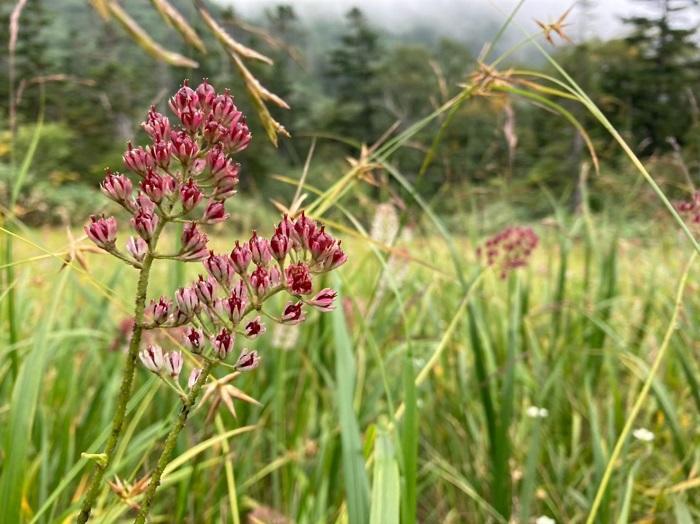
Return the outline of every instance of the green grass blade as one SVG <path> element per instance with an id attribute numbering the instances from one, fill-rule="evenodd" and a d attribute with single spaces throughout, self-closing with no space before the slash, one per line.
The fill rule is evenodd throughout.
<path id="1" fill-rule="evenodd" d="M 375 459 L 372 486 L 372 496 L 371 503 L 370 524 L 399 524 L 399 507 L 400 487 L 399 470 L 390 436 L 386 429 L 379 428 L 375 442 L 374 455 Z"/>

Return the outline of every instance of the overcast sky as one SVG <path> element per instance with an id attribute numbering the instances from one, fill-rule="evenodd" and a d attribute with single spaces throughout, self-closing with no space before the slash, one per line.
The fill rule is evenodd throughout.
<path id="1" fill-rule="evenodd" d="M 518 0 L 285 0 L 217 0 L 221 3 L 233 5 L 238 12 L 246 16 L 255 16 L 265 7 L 282 3 L 292 4 L 303 18 L 340 17 L 352 6 L 358 6 L 366 12 L 373 22 L 392 32 L 401 33 L 423 26 L 437 28 L 447 36 L 469 41 L 468 29 L 476 27 L 485 20 L 502 21 L 506 16 L 501 12 L 510 12 Z M 569 30 L 572 35 L 580 37 L 583 27 L 587 33 L 603 37 L 608 37 L 619 33 L 622 29 L 620 17 L 643 11 L 639 3 L 632 0 L 588 0 L 592 6 L 588 11 L 589 15 L 582 21 L 581 10 L 576 7 L 570 17 L 572 24 Z M 575 2 L 565 0 L 526 0 L 519 14 L 519 21 L 529 29 L 534 29 L 533 20 L 554 21 Z"/>

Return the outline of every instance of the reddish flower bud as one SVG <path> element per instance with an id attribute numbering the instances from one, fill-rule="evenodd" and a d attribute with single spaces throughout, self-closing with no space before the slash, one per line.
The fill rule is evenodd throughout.
<path id="1" fill-rule="evenodd" d="M 188 379 L 188 388 L 191 390 L 198 381 L 201 375 L 203 370 L 200 368 L 194 368 L 191 373 Z"/>
<path id="2" fill-rule="evenodd" d="M 270 284 L 273 289 L 274 288 L 280 285 L 282 281 L 282 275 L 279 268 L 275 265 L 269 268 Z"/>
<path id="3" fill-rule="evenodd" d="M 129 178 L 123 174 L 107 171 L 107 174 L 100 187 L 103 193 L 110 199 L 127 207 L 131 205 L 132 184 Z"/>
<path id="4" fill-rule="evenodd" d="M 240 165 L 238 164 L 230 164 L 228 168 L 222 173 L 217 176 L 214 194 L 214 198 L 223 200 L 236 194 L 236 187 L 239 180 L 238 176 Z"/>
<path id="5" fill-rule="evenodd" d="M 306 303 L 324 312 L 329 312 L 334 310 L 335 308 L 334 302 L 337 296 L 337 292 L 330 288 L 326 288 L 321 290 L 317 295 Z"/>
<path id="6" fill-rule="evenodd" d="M 203 260 L 203 265 L 211 276 L 225 288 L 229 289 L 234 273 L 234 269 L 229 257 L 224 255 L 215 255 L 213 251 L 210 251 L 208 257 Z"/>
<path id="7" fill-rule="evenodd" d="M 220 144 L 217 144 L 209 150 L 206 156 L 206 166 L 214 177 L 224 172 L 228 168 L 230 161 L 223 151 Z"/>
<path id="8" fill-rule="evenodd" d="M 196 90 L 196 94 L 197 94 L 200 107 L 204 110 L 207 111 L 211 110 L 212 105 L 215 97 L 216 97 L 216 92 L 212 85 L 209 84 L 205 77 Z"/>
<path id="9" fill-rule="evenodd" d="M 169 108 L 180 118 L 183 113 L 191 112 L 199 108 L 199 102 L 197 93 L 188 86 L 186 80 L 182 86 L 169 101 Z"/>
<path id="10" fill-rule="evenodd" d="M 266 329 L 265 324 L 261 321 L 261 317 L 257 316 L 256 318 L 246 324 L 245 329 L 245 335 L 250 338 L 253 339 L 265 333 Z"/>
<path id="11" fill-rule="evenodd" d="M 249 351 L 243 350 L 237 361 L 235 365 L 236 369 L 241 372 L 250 371 L 258 367 L 260 363 L 260 358 L 257 351 Z"/>
<path id="12" fill-rule="evenodd" d="M 140 175 L 144 175 L 148 169 L 154 167 L 154 159 L 148 152 L 141 147 L 133 148 L 132 144 L 129 141 L 127 150 L 123 156 L 123 161 L 127 168 Z"/>
<path id="13" fill-rule="evenodd" d="M 284 214 L 282 219 L 277 226 L 276 231 L 277 232 L 291 239 L 294 227 L 294 223 L 287 214 Z"/>
<path id="14" fill-rule="evenodd" d="M 285 269 L 287 287 L 291 294 L 302 295 L 311 293 L 312 289 L 312 282 L 308 266 L 302 262 L 291 265 Z"/>
<path id="15" fill-rule="evenodd" d="M 269 263 L 271 256 L 269 242 L 264 238 L 258 236 L 256 231 L 254 231 L 249 241 L 249 244 L 252 260 L 256 265 L 265 266 Z"/>
<path id="16" fill-rule="evenodd" d="M 162 141 L 168 137 L 170 133 L 170 125 L 168 117 L 156 111 L 154 106 L 152 106 L 147 116 L 147 119 L 141 124 L 146 133 L 152 138 L 154 142 Z"/>
<path id="17" fill-rule="evenodd" d="M 180 189 L 180 195 L 184 212 L 186 213 L 193 209 L 202 199 L 202 194 L 199 188 L 191 177 Z"/>
<path id="18" fill-rule="evenodd" d="M 161 325 L 165 323 L 168 319 L 171 311 L 172 305 L 171 301 L 163 297 L 162 297 L 157 301 L 152 301 L 149 309 L 152 316 L 153 320 L 156 325 Z"/>
<path id="19" fill-rule="evenodd" d="M 175 189 L 175 179 L 171 176 L 166 174 L 162 175 L 149 168 L 146 175 L 140 184 L 141 189 L 149 198 L 153 202 L 157 204 L 161 202 L 164 196 L 167 197 L 172 195 Z"/>
<path id="20" fill-rule="evenodd" d="M 195 289 L 191 287 L 181 288 L 176 291 L 175 298 L 179 310 L 190 318 L 200 310 L 200 302 Z"/>
<path id="21" fill-rule="evenodd" d="M 172 318 L 173 326 L 181 326 L 188 323 L 191 319 L 191 315 L 189 315 L 178 307 L 176 307 Z"/>
<path id="22" fill-rule="evenodd" d="M 191 222 L 184 225 L 181 241 L 182 247 L 177 259 L 188 261 L 192 261 L 204 259 L 208 254 L 207 244 L 208 240 L 207 235 L 199 230 L 196 223 Z"/>
<path id="23" fill-rule="evenodd" d="M 195 284 L 195 289 L 198 297 L 201 302 L 209 306 L 214 304 L 215 298 L 216 280 L 212 277 L 205 278 L 199 274 L 198 280 Z"/>
<path id="24" fill-rule="evenodd" d="M 129 253 L 136 261 L 141 262 L 144 258 L 148 250 L 148 246 L 146 242 L 141 238 L 132 236 L 127 240 L 126 248 Z"/>
<path id="25" fill-rule="evenodd" d="M 233 123 L 238 121 L 242 115 L 237 109 L 233 101 L 233 98 L 227 92 L 216 96 L 215 97 L 212 102 L 211 116 L 215 121 L 224 126 L 228 127 Z"/>
<path id="26" fill-rule="evenodd" d="M 164 365 L 164 358 L 162 349 L 157 345 L 149 345 L 148 347 L 140 352 L 139 356 L 144 366 L 151 371 L 158 374 L 162 369 Z"/>
<path id="27" fill-rule="evenodd" d="M 240 245 L 237 240 L 233 249 L 230 255 L 234 269 L 237 273 L 241 274 L 245 273 L 252 259 L 252 256 L 249 248 L 247 244 Z"/>
<path id="28" fill-rule="evenodd" d="M 218 144 L 226 135 L 228 131 L 228 128 L 222 125 L 214 119 L 214 118 L 211 114 L 204 126 L 203 135 L 206 141 L 210 144 Z"/>
<path id="29" fill-rule="evenodd" d="M 314 220 L 307 218 L 302 210 L 301 214 L 295 221 L 291 237 L 297 247 L 304 249 L 308 249 L 310 240 L 317 233 L 317 226 Z"/>
<path id="30" fill-rule="evenodd" d="M 238 285 L 234 288 L 229 297 L 216 302 L 215 304 L 215 308 L 219 314 L 231 320 L 234 324 L 238 324 L 243 316 L 248 302 L 247 291 L 243 282 L 239 281 Z"/>
<path id="31" fill-rule="evenodd" d="M 193 327 L 188 327 L 184 333 L 184 341 L 187 347 L 194 353 L 199 354 L 203 346 L 204 340 L 204 336 L 201 330 L 199 330 Z"/>
<path id="32" fill-rule="evenodd" d="M 324 261 L 322 267 L 323 271 L 330 271 L 335 269 L 339 267 L 344 264 L 347 260 L 347 256 L 341 248 L 340 246 L 341 242 L 338 241 L 334 249 L 331 253 Z"/>
<path id="33" fill-rule="evenodd" d="M 160 140 L 162 141 L 155 142 L 152 146 L 149 147 L 149 151 L 152 157 L 153 157 L 154 164 L 166 170 L 169 165 L 171 156 L 171 147 L 169 142 Z"/>
<path id="34" fill-rule="evenodd" d="M 258 266 L 252 273 L 250 276 L 250 283 L 255 293 L 258 297 L 263 297 L 271 287 L 270 277 L 268 272 L 263 266 Z"/>
<path id="35" fill-rule="evenodd" d="M 151 239 L 159 222 L 158 215 L 151 211 L 142 208 L 131 218 L 131 223 L 135 231 L 147 242 Z"/>
<path id="36" fill-rule="evenodd" d="M 319 231 L 309 240 L 309 247 L 313 260 L 317 262 L 331 255 L 335 248 L 336 242 L 332 236 L 325 231 L 325 227 L 321 227 Z"/>
<path id="37" fill-rule="evenodd" d="M 202 217 L 202 222 L 209 224 L 218 223 L 227 220 L 230 215 L 225 211 L 225 207 L 223 201 L 211 200 L 208 204 L 206 208 Z"/>
<path id="38" fill-rule="evenodd" d="M 285 259 L 291 248 L 291 242 L 288 236 L 282 233 L 279 227 L 276 232 L 270 241 L 270 249 L 272 254 L 276 260 L 281 261 Z"/>
<path id="39" fill-rule="evenodd" d="M 214 350 L 217 356 L 222 360 L 226 358 L 233 348 L 234 339 L 232 334 L 226 328 L 222 328 L 220 332 L 215 336 L 213 342 Z"/>
<path id="40" fill-rule="evenodd" d="M 110 217 L 106 218 L 102 215 L 98 216 L 93 215 L 89 218 L 91 222 L 84 227 L 84 230 L 89 238 L 99 247 L 106 250 L 113 249 L 116 240 L 117 228 L 117 223 L 115 217 Z"/>
<path id="41" fill-rule="evenodd" d="M 303 306 L 302 302 L 293 303 L 289 302 L 285 307 L 282 314 L 281 321 L 286 324 L 290 324 L 291 325 L 300 323 L 304 321 L 306 317 L 302 307 Z"/>
<path id="42" fill-rule="evenodd" d="M 199 131 L 202 126 L 204 122 L 204 113 L 200 110 L 196 110 L 188 112 L 183 112 L 180 117 L 180 120 L 183 126 L 188 132 L 193 134 Z"/>
<path id="43" fill-rule="evenodd" d="M 199 147 L 189 134 L 183 131 L 171 133 L 171 138 L 170 147 L 171 155 L 178 159 L 182 163 L 186 165 L 198 155 L 199 151 Z"/>
<path id="44" fill-rule="evenodd" d="M 164 359 L 165 369 L 167 371 L 171 378 L 176 379 L 178 378 L 182 370 L 183 360 L 181 352 L 177 351 L 173 351 L 166 354 Z"/>
<path id="45" fill-rule="evenodd" d="M 241 117 L 240 121 L 230 127 L 224 138 L 223 142 L 226 149 L 231 153 L 237 153 L 247 148 L 252 139 L 252 135 L 245 120 L 245 117 Z"/>

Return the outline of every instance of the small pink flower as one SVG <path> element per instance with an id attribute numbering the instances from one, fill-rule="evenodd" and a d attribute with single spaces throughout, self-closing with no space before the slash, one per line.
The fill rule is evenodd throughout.
<path id="1" fill-rule="evenodd" d="M 154 323 L 157 325 L 161 325 L 168 321 L 172 306 L 171 301 L 162 296 L 157 302 L 155 301 L 152 302 L 150 308 L 150 313 L 152 314 Z"/>
<path id="2" fill-rule="evenodd" d="M 196 93 L 198 97 L 198 101 L 200 106 L 203 110 L 207 111 L 211 110 L 212 103 L 216 95 L 215 89 L 209 84 L 206 78 L 205 78 L 196 89 Z"/>
<path id="3" fill-rule="evenodd" d="M 283 323 L 292 325 L 300 323 L 304 321 L 306 317 L 302 307 L 304 303 L 300 302 L 294 303 L 290 302 L 285 306 L 281 319 Z"/>
<path id="4" fill-rule="evenodd" d="M 257 316 L 256 318 L 246 324 L 245 329 L 245 335 L 249 338 L 254 339 L 261 335 L 265 333 L 266 329 L 265 324 L 261 321 L 261 317 Z"/>
<path id="5" fill-rule="evenodd" d="M 208 254 L 207 244 L 208 240 L 207 235 L 199 230 L 195 222 L 190 222 L 184 225 L 181 241 L 182 247 L 177 259 L 188 261 L 192 261 L 204 259 Z"/>
<path id="6" fill-rule="evenodd" d="M 149 147 L 149 151 L 156 165 L 166 170 L 169 165 L 171 156 L 170 154 L 171 148 L 170 143 L 163 140 L 155 142 L 152 146 Z"/>
<path id="7" fill-rule="evenodd" d="M 208 204 L 206 208 L 202 217 L 202 222 L 209 224 L 217 223 L 222 222 L 228 219 L 230 215 L 226 212 L 225 207 L 223 202 L 218 200 L 211 200 Z"/>
<path id="8" fill-rule="evenodd" d="M 310 305 L 321 311 L 325 312 L 329 312 L 335 310 L 335 306 L 334 302 L 337 296 L 337 292 L 330 288 L 326 288 L 321 290 L 317 295 L 307 302 Z"/>
<path id="9" fill-rule="evenodd" d="M 221 359 L 225 359 L 232 350 L 234 341 L 233 336 L 226 328 L 222 328 L 220 332 L 214 337 L 213 344 L 216 355 Z"/>
<path id="10" fill-rule="evenodd" d="M 134 229 L 144 241 L 148 242 L 151 239 L 158 225 L 159 221 L 158 215 L 151 211 L 141 209 L 132 217 L 131 222 Z"/>
<path id="11" fill-rule="evenodd" d="M 154 161 L 151 155 L 141 147 L 133 148 L 132 144 L 129 141 L 127 150 L 123 156 L 123 161 L 127 168 L 140 175 L 144 175 L 148 169 L 154 167 Z"/>
<path id="12" fill-rule="evenodd" d="M 281 261 L 285 259 L 291 248 L 291 242 L 288 236 L 282 233 L 279 226 L 270 241 L 270 250 L 272 254 L 276 260 Z"/>
<path id="13" fill-rule="evenodd" d="M 206 141 L 210 144 L 218 144 L 226 134 L 228 131 L 227 127 L 222 125 L 210 114 L 204 126 L 203 135 Z"/>
<path id="14" fill-rule="evenodd" d="M 186 213 L 193 209 L 202 199 L 202 194 L 199 188 L 191 177 L 180 189 L 180 193 L 183 209 Z"/>
<path id="15" fill-rule="evenodd" d="M 211 276 L 225 288 L 229 288 L 234 274 L 234 269 L 229 257 L 224 255 L 215 255 L 211 250 L 209 256 L 203 260 L 203 264 Z"/>
<path id="16" fill-rule="evenodd" d="M 225 171 L 231 163 L 219 144 L 217 144 L 209 150 L 206 156 L 206 166 L 212 175 L 216 176 Z"/>
<path id="17" fill-rule="evenodd" d="M 109 171 L 100 186 L 103 193 L 110 199 L 127 207 L 129 207 L 131 200 L 131 196 L 133 188 L 131 181 L 128 177 L 120 173 L 116 173 Z"/>
<path id="18" fill-rule="evenodd" d="M 200 110 L 195 110 L 193 111 L 183 112 L 180 117 L 180 120 L 183 126 L 188 132 L 193 134 L 199 131 L 202 126 L 204 122 L 204 113 Z"/>
<path id="19" fill-rule="evenodd" d="M 233 99 L 227 91 L 214 97 L 212 101 L 211 117 L 219 124 L 227 127 L 236 122 L 241 118 L 242 114 L 237 109 L 233 101 Z"/>
<path id="20" fill-rule="evenodd" d="M 312 290 L 312 282 L 308 266 L 302 262 L 287 267 L 285 271 L 287 287 L 292 294 L 301 295 L 310 294 Z"/>
<path id="21" fill-rule="evenodd" d="M 297 246 L 302 249 L 308 249 L 311 238 L 316 234 L 317 228 L 315 221 L 306 217 L 304 212 L 302 211 L 301 215 L 296 219 L 291 233 L 291 237 L 295 244 Z"/>
<path id="22" fill-rule="evenodd" d="M 256 231 L 253 231 L 252 237 L 250 238 L 249 243 L 250 250 L 253 263 L 259 266 L 265 266 L 269 263 L 271 256 L 269 242 L 265 238 L 258 236 Z"/>
<path id="23" fill-rule="evenodd" d="M 230 164 L 225 171 L 217 175 L 215 186 L 214 197 L 222 200 L 230 197 L 236 194 L 236 188 L 239 180 L 238 176 L 240 168 L 240 164 Z"/>
<path id="24" fill-rule="evenodd" d="M 148 250 L 148 245 L 142 238 L 138 237 L 131 236 L 127 241 L 126 248 L 129 253 L 136 261 L 141 262 L 144 258 Z"/>
<path id="25" fill-rule="evenodd" d="M 179 310 L 190 318 L 199 311 L 200 307 L 199 299 L 194 288 L 190 287 L 181 288 L 176 291 L 175 298 Z"/>
<path id="26" fill-rule="evenodd" d="M 187 81 L 185 81 L 182 86 L 169 101 L 169 108 L 180 118 L 183 113 L 191 112 L 199 108 L 199 101 L 197 93 L 188 86 Z"/>
<path id="27" fill-rule="evenodd" d="M 196 293 L 200 301 L 208 306 L 214 304 L 215 300 L 215 294 L 216 282 L 214 278 L 210 276 L 206 279 L 199 274 L 198 280 L 195 284 Z"/>
<path id="28" fill-rule="evenodd" d="M 176 158 L 183 164 L 187 165 L 196 157 L 199 152 L 199 147 L 189 134 L 183 131 L 176 131 L 171 133 L 170 151 L 172 156 Z"/>
<path id="29" fill-rule="evenodd" d="M 164 359 L 165 361 L 165 369 L 172 379 L 177 379 L 182 371 L 183 360 L 181 352 L 177 351 L 173 351 L 166 354 Z"/>
<path id="30" fill-rule="evenodd" d="M 228 131 L 224 137 L 224 144 L 227 150 L 232 154 L 240 152 L 247 148 L 252 138 L 252 136 L 248 127 L 245 117 L 240 117 L 240 120 L 236 123 L 231 125 Z"/>
<path id="31" fill-rule="evenodd" d="M 267 292 L 270 288 L 271 283 L 268 271 L 262 266 L 258 266 L 252 273 L 250 276 L 250 283 L 255 293 L 259 297 L 263 297 Z"/>
<path id="32" fill-rule="evenodd" d="M 260 358 L 257 351 L 249 351 L 243 350 L 237 361 L 235 365 L 236 369 L 241 372 L 250 371 L 258 367 L 260 363 Z"/>
<path id="33" fill-rule="evenodd" d="M 113 249 L 116 240 L 117 228 L 117 223 L 115 217 L 110 217 L 106 218 L 102 215 L 98 216 L 92 215 L 90 218 L 90 223 L 85 226 L 84 230 L 88 237 L 99 247 L 106 250 Z"/>
<path id="34" fill-rule="evenodd" d="M 252 256 L 249 248 L 247 244 L 240 245 L 237 240 L 233 249 L 230 255 L 233 265 L 235 271 L 240 274 L 245 273 L 252 259 Z"/>
<path id="35" fill-rule="evenodd" d="M 191 373 L 188 379 L 188 388 L 191 390 L 198 381 L 201 375 L 203 370 L 200 368 L 194 368 Z"/>
<path id="36" fill-rule="evenodd" d="M 282 219 L 277 226 L 276 232 L 291 239 L 293 233 L 294 227 L 294 223 L 287 214 L 284 214 Z"/>
<path id="37" fill-rule="evenodd" d="M 274 265 L 269 269 L 270 284 L 272 288 L 276 287 L 280 285 L 282 281 L 282 274 L 278 266 Z"/>
<path id="38" fill-rule="evenodd" d="M 155 373 L 160 373 L 164 365 L 164 359 L 163 352 L 160 346 L 156 345 L 150 345 L 138 354 L 142 362 L 147 369 Z"/>
<path id="39" fill-rule="evenodd" d="M 324 260 L 326 258 L 331 255 L 336 246 L 336 242 L 332 236 L 326 232 L 324 227 L 321 227 L 319 231 L 309 240 L 309 248 L 314 261 Z"/>
<path id="40" fill-rule="evenodd" d="M 162 201 L 163 197 L 172 195 L 175 187 L 175 180 L 169 175 L 161 175 L 150 168 L 140 184 L 141 189 L 149 198 L 153 202 L 158 204 Z"/>
<path id="41" fill-rule="evenodd" d="M 161 141 L 167 139 L 170 133 L 170 125 L 168 117 L 156 111 L 154 106 L 153 105 L 147 115 L 147 119 L 141 124 L 146 133 L 155 141 Z"/>
<path id="42" fill-rule="evenodd" d="M 215 308 L 218 313 L 223 316 L 230 319 L 234 324 L 238 324 L 243 316 L 248 302 L 247 292 L 242 281 L 233 289 L 229 297 L 223 299 L 215 302 Z"/>
<path id="43" fill-rule="evenodd" d="M 204 336 L 201 330 L 199 330 L 193 327 L 188 327 L 185 331 L 184 335 L 184 339 L 185 343 L 190 350 L 194 353 L 199 353 L 203 346 L 204 340 Z"/>

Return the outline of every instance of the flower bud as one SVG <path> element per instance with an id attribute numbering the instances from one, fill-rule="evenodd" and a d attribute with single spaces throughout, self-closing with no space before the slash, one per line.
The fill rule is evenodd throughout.
<path id="1" fill-rule="evenodd" d="M 161 141 L 156 142 L 151 146 L 149 147 L 149 151 L 154 160 L 154 164 L 166 170 L 169 165 L 171 156 L 170 155 L 171 148 L 169 142 L 161 140 Z"/>
<path id="2" fill-rule="evenodd" d="M 166 354 L 164 358 L 165 363 L 165 370 L 167 371 L 171 378 L 176 379 L 178 378 L 182 370 L 183 360 L 181 352 L 177 351 L 173 351 Z"/>
<path id="3" fill-rule="evenodd" d="M 152 314 L 154 323 L 157 325 L 162 325 L 168 320 L 172 306 L 172 302 L 162 296 L 158 301 L 159 302 L 152 301 L 150 308 L 150 313 Z"/>
<path id="4" fill-rule="evenodd" d="M 257 296 L 262 298 L 267 292 L 270 289 L 271 285 L 269 274 L 267 270 L 263 266 L 258 266 L 252 273 L 250 276 L 250 283 L 254 291 Z"/>
<path id="5" fill-rule="evenodd" d="M 223 299 L 215 302 L 215 310 L 221 315 L 231 320 L 234 324 L 238 324 L 243 316 L 247 306 L 248 301 L 247 292 L 244 284 L 241 280 L 238 285 L 234 288 L 229 297 Z"/>
<path id="6" fill-rule="evenodd" d="M 293 303 L 289 302 L 285 307 L 282 314 L 281 321 L 286 324 L 290 324 L 291 325 L 300 323 L 305 320 L 305 314 L 302 307 L 302 302 Z"/>
<path id="7" fill-rule="evenodd" d="M 183 112 L 180 118 L 181 122 L 183 126 L 188 132 L 193 134 L 199 131 L 204 121 L 204 113 L 200 110 L 195 110 L 188 112 Z"/>
<path id="8" fill-rule="evenodd" d="M 217 356 L 221 359 L 225 359 L 232 350 L 234 341 L 233 336 L 226 328 L 222 328 L 220 332 L 215 336 L 213 342 L 214 350 Z"/>
<path id="9" fill-rule="evenodd" d="M 148 250 L 148 245 L 142 238 L 138 237 L 131 236 L 127 241 L 126 248 L 129 253 L 136 261 L 141 262 L 144 258 Z"/>
<path id="10" fill-rule="evenodd" d="M 334 311 L 335 307 L 334 302 L 337 296 L 337 292 L 330 288 L 326 288 L 321 290 L 317 295 L 306 303 L 310 305 L 321 311 L 326 312 Z"/>
<path id="11" fill-rule="evenodd" d="M 187 81 L 185 81 L 182 86 L 169 101 L 169 108 L 180 118 L 183 113 L 191 112 L 199 108 L 199 101 L 197 93 L 188 86 Z"/>
<path id="12" fill-rule="evenodd" d="M 151 239 L 158 225 L 159 221 L 158 215 L 153 212 L 150 212 L 144 209 L 140 209 L 131 219 L 131 223 L 135 231 L 138 233 L 141 238 L 147 242 Z"/>
<path id="13" fill-rule="evenodd" d="M 231 163 L 219 144 L 217 144 L 209 150 L 206 156 L 206 166 L 210 172 L 215 177 L 226 170 Z"/>
<path id="14" fill-rule="evenodd" d="M 260 363 L 260 358 L 257 351 L 249 351 L 243 350 L 237 361 L 235 365 L 236 369 L 241 372 L 250 371 L 258 367 Z"/>
<path id="15" fill-rule="evenodd" d="M 284 214 L 283 218 L 278 225 L 276 229 L 276 232 L 287 237 L 291 239 L 293 233 L 294 227 L 294 222 L 289 218 L 287 214 Z"/>
<path id="16" fill-rule="evenodd" d="M 215 255 L 211 250 L 208 257 L 203 260 L 203 264 L 211 276 L 225 288 L 229 288 L 234 274 L 233 267 L 230 258 L 224 255 Z"/>
<path id="17" fill-rule="evenodd" d="M 248 267 L 250 264 L 252 257 L 249 247 L 245 243 L 241 246 L 237 240 L 233 249 L 230 255 L 234 269 L 237 273 L 242 274 L 246 272 Z"/>
<path id="18" fill-rule="evenodd" d="M 211 117 L 218 123 L 228 128 L 235 120 L 236 122 L 241 118 L 241 114 L 237 109 L 230 94 L 228 92 L 215 96 L 212 102 Z"/>
<path id="19" fill-rule="evenodd" d="M 186 213 L 193 209 L 198 204 L 202 198 L 202 194 L 199 188 L 196 184 L 193 179 L 190 178 L 180 189 L 180 195 L 184 212 Z"/>
<path id="20" fill-rule="evenodd" d="M 203 346 L 204 340 L 204 336 L 201 330 L 199 330 L 193 327 L 189 327 L 185 330 L 184 337 L 184 341 L 186 345 L 192 352 L 197 354 L 200 353 Z"/>
<path id="21" fill-rule="evenodd" d="M 216 92 L 212 85 L 208 83 L 207 79 L 203 79 L 202 83 L 197 87 L 196 92 L 198 98 L 199 104 L 202 109 L 206 111 L 210 111 L 215 97 L 216 97 Z"/>
<path id="22" fill-rule="evenodd" d="M 151 138 L 155 142 L 166 140 L 170 133 L 170 126 L 169 119 L 164 115 L 156 111 L 154 106 L 153 105 L 147 115 L 147 119 L 142 124 L 143 129 Z"/>
<path id="23" fill-rule="evenodd" d="M 273 288 L 277 287 L 281 284 L 282 280 L 282 275 L 279 269 L 275 264 L 269 269 L 270 283 L 271 287 Z"/>
<path id="24" fill-rule="evenodd" d="M 133 188 L 130 179 L 126 176 L 120 173 L 115 173 L 107 170 L 107 174 L 100 186 L 103 193 L 110 199 L 127 207 L 129 207 L 131 200 L 131 196 Z"/>
<path id="25" fill-rule="evenodd" d="M 188 379 L 188 388 L 191 390 L 198 381 L 201 375 L 203 370 L 200 368 L 194 368 L 191 373 Z"/>
<path id="26" fill-rule="evenodd" d="M 309 243 L 312 237 L 316 234 L 317 228 L 315 221 L 306 217 L 304 212 L 302 211 L 301 215 L 295 220 L 292 232 L 292 238 L 296 245 L 305 250 L 309 248 Z"/>
<path id="27" fill-rule="evenodd" d="M 238 173 L 240 168 L 240 164 L 231 164 L 223 173 L 218 175 L 215 185 L 214 197 L 217 199 L 223 200 L 236 194 L 236 188 L 239 180 Z"/>
<path id="28" fill-rule="evenodd" d="M 219 144 L 221 140 L 225 137 L 228 131 L 228 128 L 222 125 L 210 114 L 204 126 L 203 133 L 204 139 L 210 144 Z"/>
<path id="29" fill-rule="evenodd" d="M 208 204 L 206 208 L 202 217 L 202 222 L 210 224 L 221 222 L 227 220 L 230 215 L 225 211 L 225 207 L 222 201 L 215 200 L 211 200 Z"/>
<path id="30" fill-rule="evenodd" d="M 138 354 L 144 366 L 149 370 L 155 373 L 160 373 L 164 365 L 164 358 L 162 349 L 157 345 L 150 345 Z"/>
<path id="31" fill-rule="evenodd" d="M 123 156 L 123 161 L 127 168 L 140 175 L 144 175 L 148 169 L 154 167 L 154 161 L 152 156 L 141 147 L 133 148 L 132 144 L 129 141 L 127 150 Z"/>
<path id="32" fill-rule="evenodd" d="M 179 310 L 190 318 L 200 310 L 200 303 L 196 291 L 191 286 L 186 288 L 181 288 L 176 291 L 175 298 Z"/>
<path id="33" fill-rule="evenodd" d="M 195 284 L 195 289 L 198 297 L 201 302 L 209 306 L 214 304 L 215 298 L 215 288 L 216 282 L 213 277 L 209 277 L 205 279 L 202 275 L 199 275 L 198 280 Z"/>
<path id="34" fill-rule="evenodd" d="M 110 217 L 106 218 L 102 215 L 98 216 L 93 215 L 89 218 L 91 222 L 84 227 L 84 230 L 89 238 L 99 247 L 106 250 L 113 250 L 116 239 L 117 229 L 117 223 L 115 217 Z"/>
<path id="35" fill-rule="evenodd" d="M 153 202 L 157 204 L 161 202 L 166 191 L 169 191 L 170 187 L 174 185 L 174 179 L 168 175 L 165 175 L 173 181 L 166 181 L 164 176 L 159 174 L 152 169 L 149 169 L 140 184 L 141 189 L 149 198 Z"/>
<path id="36" fill-rule="evenodd" d="M 285 259 L 291 248 L 291 242 L 288 236 L 284 235 L 279 228 L 272 237 L 270 241 L 270 248 L 272 255 L 276 260 L 281 261 Z"/>
<path id="37" fill-rule="evenodd" d="M 241 117 L 240 121 L 230 127 L 224 138 L 223 142 L 227 150 L 232 154 L 240 152 L 247 148 L 252 139 L 252 135 L 245 120 L 245 117 Z"/>
<path id="38" fill-rule="evenodd" d="M 186 165 L 198 155 L 199 151 L 199 147 L 189 134 L 183 131 L 180 131 L 171 133 L 171 138 L 170 147 L 171 155 L 178 159 L 182 163 Z"/>
<path id="39" fill-rule="evenodd" d="M 308 266 L 303 261 L 285 268 L 287 289 L 294 295 L 301 295 L 310 294 L 312 290 L 312 282 Z"/>
<path id="40" fill-rule="evenodd" d="M 178 259 L 185 261 L 191 261 L 200 260 L 206 257 L 208 253 L 207 246 L 208 239 L 207 235 L 199 230 L 196 223 L 191 222 L 184 225 L 181 241 L 182 246 L 179 254 Z"/>
<path id="41" fill-rule="evenodd" d="M 325 228 L 321 227 L 319 231 L 309 240 L 309 248 L 313 260 L 318 262 L 318 261 L 331 254 L 335 247 L 336 241 L 330 234 L 326 233 Z"/>
<path id="42" fill-rule="evenodd" d="M 265 333 L 266 329 L 265 324 L 261 321 L 261 317 L 257 316 L 256 318 L 246 324 L 244 332 L 248 338 L 254 339 L 261 335 Z"/>
<path id="43" fill-rule="evenodd" d="M 254 231 L 249 241 L 249 244 L 252 260 L 257 266 L 265 266 L 269 263 L 271 256 L 269 242 L 264 238 L 258 236 L 256 231 Z"/>

